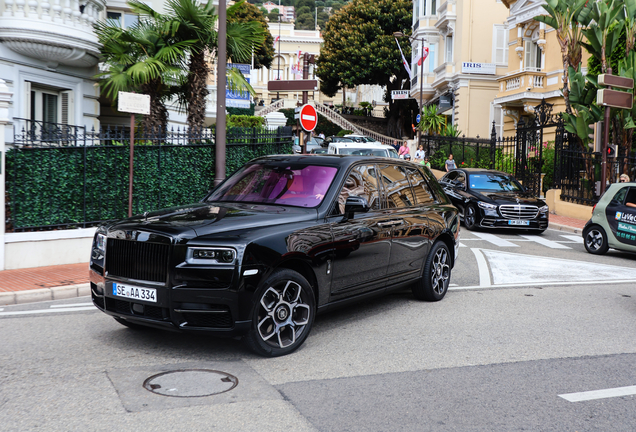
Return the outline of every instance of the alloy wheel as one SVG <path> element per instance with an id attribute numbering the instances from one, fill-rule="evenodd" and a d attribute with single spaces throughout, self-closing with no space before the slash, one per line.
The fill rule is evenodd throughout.
<path id="1" fill-rule="evenodd" d="M 259 335 L 264 342 L 276 348 L 285 348 L 293 345 L 305 330 L 310 318 L 311 308 L 303 298 L 303 291 L 301 285 L 294 281 L 288 280 L 268 288 L 263 294 L 260 301 L 257 330 Z"/>
<path id="2" fill-rule="evenodd" d="M 448 252 L 445 248 L 441 248 L 436 251 L 433 261 L 431 271 L 431 275 L 432 289 L 438 294 L 443 294 L 448 286 L 450 275 L 450 269 Z"/>
<path id="3" fill-rule="evenodd" d="M 604 240 L 602 233 L 597 229 L 591 229 L 587 234 L 585 239 L 587 247 L 591 250 L 596 251 L 600 250 L 603 244 Z"/>

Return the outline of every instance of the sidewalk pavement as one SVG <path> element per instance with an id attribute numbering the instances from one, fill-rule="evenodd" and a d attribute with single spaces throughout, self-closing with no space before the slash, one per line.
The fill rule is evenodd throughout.
<path id="1" fill-rule="evenodd" d="M 72 298 L 90 295 L 89 274 L 88 263 L 73 264 L 0 271 L 0 306 Z M 569 232 L 577 234 L 581 234 L 586 221 L 578 219 L 555 215 L 550 215 L 550 228 Z"/>

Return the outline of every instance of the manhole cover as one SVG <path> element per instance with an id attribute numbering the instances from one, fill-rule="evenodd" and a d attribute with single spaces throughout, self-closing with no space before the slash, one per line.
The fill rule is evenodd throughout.
<path id="1" fill-rule="evenodd" d="M 212 370 L 198 369 L 190 369 L 165 372 L 152 376 L 145 380 L 143 386 L 146 389 L 154 393 L 166 396 L 177 397 L 201 397 L 214 395 L 230 391 L 238 385 L 238 378 L 224 372 Z"/>

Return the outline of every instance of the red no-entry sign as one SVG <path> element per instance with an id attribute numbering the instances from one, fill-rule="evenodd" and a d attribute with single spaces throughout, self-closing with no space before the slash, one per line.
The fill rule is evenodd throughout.
<path id="1" fill-rule="evenodd" d="M 317 112 L 314 106 L 309 104 L 306 104 L 301 107 L 300 112 L 299 120 L 301 125 L 303 129 L 309 132 L 313 131 L 317 125 L 318 117 Z"/>

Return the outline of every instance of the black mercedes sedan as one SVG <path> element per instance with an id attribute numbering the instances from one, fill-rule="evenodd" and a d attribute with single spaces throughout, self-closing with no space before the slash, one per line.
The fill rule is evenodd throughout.
<path id="1" fill-rule="evenodd" d="M 307 338 L 317 313 L 390 290 L 411 285 L 414 296 L 421 300 L 439 301 L 446 295 L 459 246 L 459 223 L 458 212 L 429 171 L 395 159 L 329 155 L 280 155 L 255 159 L 228 178 L 198 203 L 146 213 L 100 226 L 95 234 L 90 261 L 92 301 L 100 309 L 128 327 L 151 327 L 228 336 L 243 336 L 251 349 L 264 356 L 278 356 L 293 352 Z"/>
<path id="2" fill-rule="evenodd" d="M 471 168 L 451 170 L 440 179 L 440 183 L 454 205 L 458 208 L 465 227 L 470 230 L 480 227 L 487 228 L 519 228 L 541 233 L 547 229 L 549 218 L 549 209 L 544 201 L 525 191 L 522 185 L 511 175 L 500 171 Z"/>

